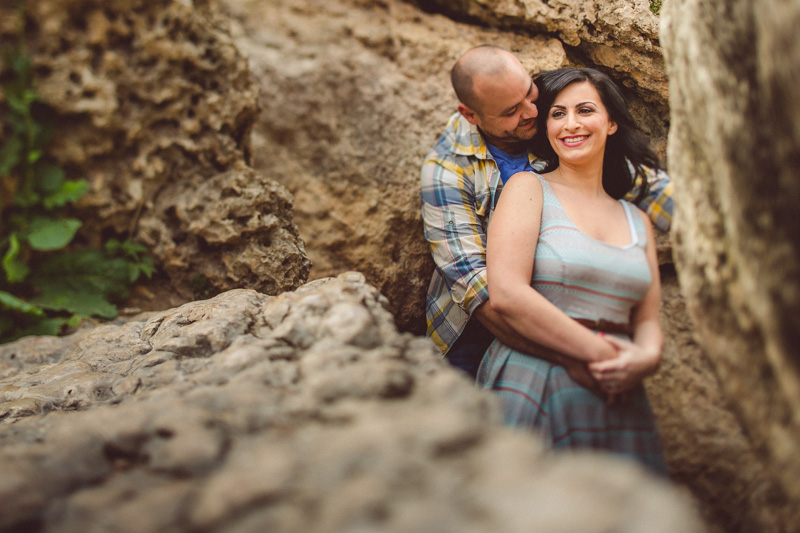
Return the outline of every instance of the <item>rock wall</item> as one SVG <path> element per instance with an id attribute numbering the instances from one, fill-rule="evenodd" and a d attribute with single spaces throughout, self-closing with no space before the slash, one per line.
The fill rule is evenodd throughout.
<path id="1" fill-rule="evenodd" d="M 346 273 L 273 298 L 251 290 L 233 290 L 208 300 L 59 338 L 29 338 L 0 348 L 0 530 L 63 533 L 109 530 L 141 533 L 175 531 L 322 533 L 362 531 L 521 532 L 700 532 L 704 529 L 685 498 L 632 463 L 596 454 L 545 455 L 533 436 L 503 426 L 496 397 L 478 389 L 438 357 L 430 341 L 397 332 L 384 298 L 357 273 Z"/>
<path id="2" fill-rule="evenodd" d="M 295 288 L 306 280 L 310 266 L 292 219 L 292 199 L 285 189 L 248 167 L 251 129 L 258 113 L 258 88 L 249 72 L 247 59 L 238 52 L 227 31 L 226 21 L 209 2 L 121 0 L 50 0 L 24 3 L 24 42 L 34 64 L 34 84 L 56 124 L 51 154 L 72 178 L 87 178 L 91 189 L 81 202 L 82 218 L 90 219 L 78 236 L 89 243 L 101 235 L 131 237 L 149 247 L 160 270 L 168 274 L 172 287 L 189 299 L 192 295 L 191 278 L 202 275 L 216 291 L 245 286 L 273 294 Z M 19 24 L 14 1 L 0 5 L 0 47 L 12 46 L 18 40 Z"/>
<path id="3" fill-rule="evenodd" d="M 668 154 L 671 173 L 679 190 L 675 241 L 681 285 L 702 342 L 737 413 L 782 491 L 775 496 L 780 509 L 778 516 L 786 532 L 800 529 L 800 357 L 797 318 L 800 314 L 800 226 L 796 223 L 800 188 L 796 177 L 800 139 L 800 97 L 796 91 L 800 77 L 800 53 L 795 32 L 800 18 L 800 7 L 795 3 L 778 0 L 711 3 L 692 0 L 672 0 L 665 5 L 662 35 L 671 88 L 671 125 Z"/>

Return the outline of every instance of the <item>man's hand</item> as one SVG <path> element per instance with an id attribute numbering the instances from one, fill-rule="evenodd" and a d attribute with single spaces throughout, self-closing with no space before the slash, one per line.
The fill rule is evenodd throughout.
<path id="1" fill-rule="evenodd" d="M 508 325 L 502 317 L 492 309 L 490 305 L 484 303 L 475 309 L 472 316 L 480 321 L 488 330 L 505 344 L 516 350 L 564 367 L 569 377 L 581 386 L 606 399 L 607 393 L 602 390 L 599 384 L 590 373 L 586 364 L 571 358 L 531 341 L 520 335 Z"/>

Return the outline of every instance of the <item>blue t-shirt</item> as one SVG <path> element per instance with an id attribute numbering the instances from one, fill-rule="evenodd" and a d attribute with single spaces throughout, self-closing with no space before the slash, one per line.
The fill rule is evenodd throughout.
<path id="1" fill-rule="evenodd" d="M 536 172 L 537 170 L 532 167 L 530 163 L 527 151 L 520 154 L 509 154 L 492 145 L 487 142 L 487 148 L 494 158 L 498 166 L 502 183 L 505 184 L 508 179 L 517 172 L 528 171 Z"/>

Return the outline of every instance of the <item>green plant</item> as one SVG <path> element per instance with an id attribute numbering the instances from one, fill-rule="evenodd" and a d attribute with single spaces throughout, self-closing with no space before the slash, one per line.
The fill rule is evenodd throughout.
<path id="1" fill-rule="evenodd" d="M 0 137 L 4 142 L 0 149 L 0 260 L 3 268 L 0 277 L 0 343 L 31 334 L 58 334 L 67 326 L 77 325 L 85 316 L 116 317 L 115 303 L 127 297 L 131 286 L 142 274 L 151 277 L 154 264 L 143 246 L 127 241 L 109 240 L 102 250 L 69 247 L 83 223 L 67 213 L 67 207 L 81 198 L 88 188 L 86 180 L 68 180 L 63 169 L 47 156 L 46 149 L 52 130 L 48 124 L 46 108 L 33 88 L 31 60 L 19 48 L 5 52 L 0 86 L 5 102 L 0 108 Z"/>
<path id="2" fill-rule="evenodd" d="M 650 8 L 651 12 L 657 15 L 660 13 L 660 10 L 662 6 L 662 0 L 650 0 Z"/>

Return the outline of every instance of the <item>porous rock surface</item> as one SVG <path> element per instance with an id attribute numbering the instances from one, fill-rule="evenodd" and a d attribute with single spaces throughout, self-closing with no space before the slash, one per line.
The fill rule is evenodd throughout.
<path id="1" fill-rule="evenodd" d="M 704 530 L 687 501 L 666 484 L 632 464 L 597 454 L 545 455 L 533 437 L 501 425 L 496 397 L 478 389 L 440 359 L 428 340 L 397 332 L 384 299 L 359 273 L 347 273 L 274 297 L 243 288 L 129 321 L 80 331 L 65 338 L 30 338 L 0 347 L 0 531 L 85 532 L 114 530 L 140 533 L 170 531 L 256 532 L 418 531 L 467 532 L 699 532 Z"/>
<path id="2" fill-rule="evenodd" d="M 800 52 L 795 34 L 800 15 L 798 3 L 776 0 L 711 3 L 694 0 L 670 0 L 665 6 L 662 34 L 671 87 L 671 125 L 668 158 L 678 194 L 675 233 L 676 261 L 689 312 L 696 323 L 698 338 L 710 357 L 731 404 L 780 489 L 772 495 L 773 515 L 781 526 L 774 531 L 800 531 L 800 336 L 796 321 L 800 314 L 800 227 L 797 218 L 800 184 L 797 180 L 800 110 L 797 82 L 800 77 Z"/>
<path id="3" fill-rule="evenodd" d="M 160 270 L 185 299 L 193 295 L 191 280 L 198 277 L 217 291 L 246 286 L 272 295 L 295 288 L 306 281 L 310 265 L 292 218 L 292 198 L 284 188 L 248 166 L 251 128 L 258 112 L 258 92 L 247 63 L 230 38 L 225 20 L 209 2 L 121 0 L 49 0 L 24 3 L 24 44 L 34 64 L 34 86 L 56 122 L 50 152 L 71 178 L 86 178 L 91 190 L 80 202 L 81 218 L 87 221 L 78 239 L 95 244 L 100 235 L 130 238 L 147 245 Z M 0 4 L 0 47 L 16 44 L 20 26 L 15 1 Z"/>

